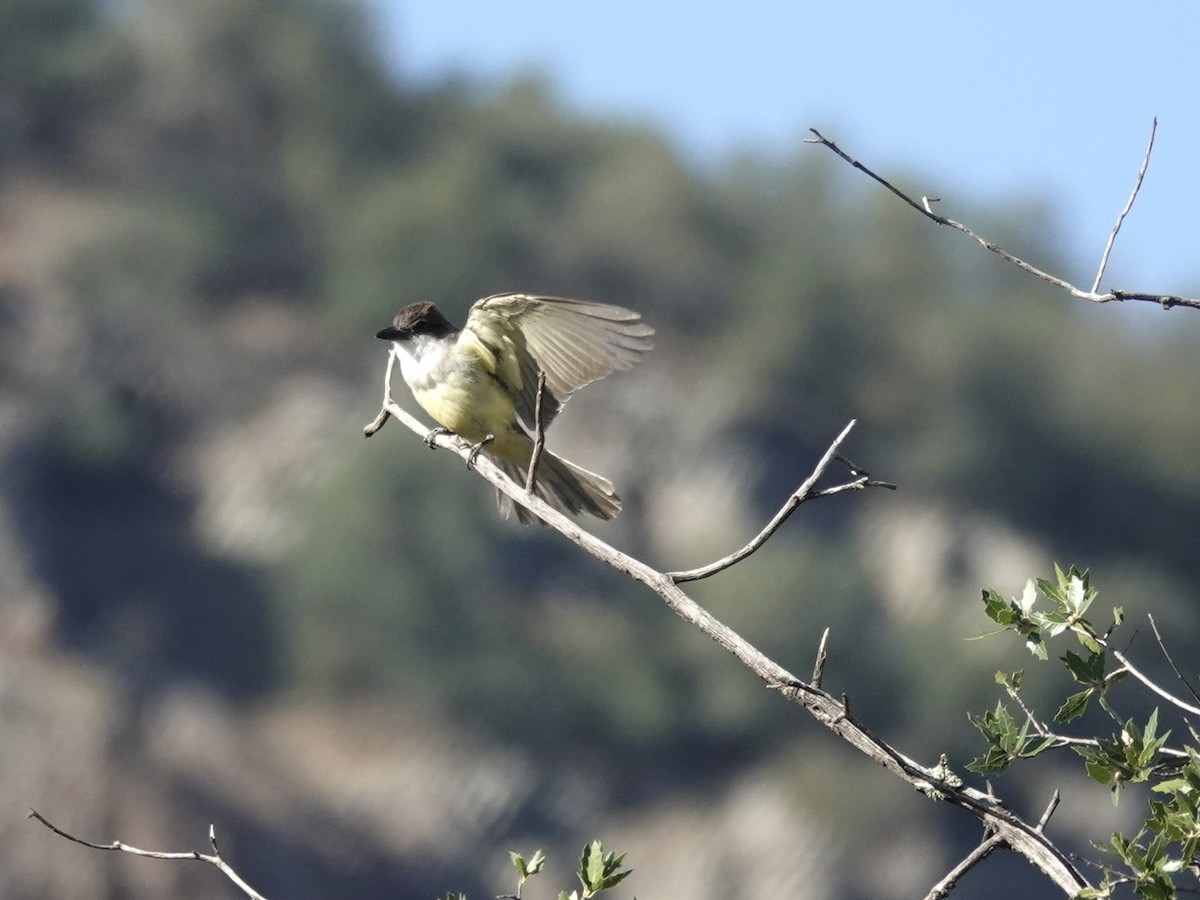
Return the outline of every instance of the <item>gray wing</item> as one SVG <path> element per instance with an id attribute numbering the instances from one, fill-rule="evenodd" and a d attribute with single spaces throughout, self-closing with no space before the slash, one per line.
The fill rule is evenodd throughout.
<path id="1" fill-rule="evenodd" d="M 653 328 L 645 324 L 638 313 L 623 307 L 573 299 L 515 294 L 498 294 L 481 299 L 472 306 L 460 340 L 477 340 L 494 355 L 496 376 L 509 387 L 516 400 L 517 413 L 527 427 L 534 428 L 538 373 L 545 373 L 546 385 L 542 414 L 543 427 L 548 426 L 574 390 L 613 372 L 630 369 L 652 345 Z"/>

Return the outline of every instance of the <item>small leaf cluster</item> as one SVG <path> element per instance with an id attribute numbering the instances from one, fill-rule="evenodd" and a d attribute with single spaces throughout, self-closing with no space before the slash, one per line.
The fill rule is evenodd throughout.
<path id="1" fill-rule="evenodd" d="M 1006 601 L 993 589 L 984 589 L 983 594 L 985 613 L 1001 628 L 977 636 L 981 637 L 1006 631 L 1013 631 L 1025 638 L 1026 646 L 1034 656 L 1043 661 L 1049 660 L 1045 640 L 1070 630 L 1090 653 L 1099 653 L 1103 642 L 1124 617 L 1123 610 L 1119 607 L 1113 609 L 1113 623 L 1104 635 L 1100 635 L 1085 615 L 1096 599 L 1096 592 L 1090 585 L 1089 572 L 1072 566 L 1065 572 L 1055 565 L 1056 581 L 1030 578 L 1020 598 Z M 1049 603 L 1051 609 L 1043 610 L 1034 608 L 1040 593 Z"/>
<path id="2" fill-rule="evenodd" d="M 1138 896 L 1158 900 L 1176 897 L 1175 875 L 1187 871 L 1200 878 L 1200 751 L 1193 731 L 1193 744 L 1180 748 L 1167 745 L 1171 732 L 1160 729 L 1158 708 L 1151 711 L 1144 724 L 1119 714 L 1110 700 L 1110 689 L 1130 673 L 1128 664 L 1109 670 L 1109 639 L 1123 620 L 1122 608 L 1113 608 L 1111 622 L 1102 633 L 1087 616 L 1098 597 L 1086 571 L 1072 567 L 1065 571 L 1055 566 L 1055 579 L 1030 579 L 1020 597 L 1005 601 L 994 589 L 982 592 L 985 612 L 1000 628 L 988 633 L 1013 632 L 1037 660 L 1049 660 L 1048 641 L 1066 634 L 1074 635 L 1083 652 L 1066 650 L 1059 659 L 1077 688 L 1060 703 L 1050 724 L 1039 718 L 1021 696 L 1023 672 L 997 673 L 996 681 L 1019 708 L 1019 717 L 1001 700 L 994 709 L 968 717 L 983 735 L 988 748 L 967 767 L 980 774 L 999 774 L 1016 761 L 1066 746 L 1082 757 L 1087 774 L 1098 783 L 1111 787 L 1115 804 L 1123 785 L 1145 781 L 1157 796 L 1149 799 L 1149 815 L 1133 838 L 1114 833 L 1107 843 L 1093 845 L 1121 862 L 1119 866 L 1104 864 L 1101 884 L 1083 891 L 1078 897 L 1093 900 L 1111 897 L 1119 885 L 1131 886 Z M 1114 724 L 1112 734 L 1068 735 L 1054 729 L 1080 719 L 1094 702 Z"/>
<path id="3" fill-rule="evenodd" d="M 614 887 L 631 874 L 632 870 L 622 868 L 625 853 L 605 852 L 602 843 L 597 839 L 584 846 L 581 853 L 579 869 L 576 874 L 581 884 L 581 889 L 569 892 L 561 891 L 556 895 L 557 900 L 589 900 L 604 891 Z M 518 880 L 516 893 L 502 896 L 497 900 L 521 900 L 523 888 L 529 879 L 543 870 L 546 859 L 540 848 L 527 860 L 519 853 L 510 850 L 510 859 L 516 872 Z M 442 900 L 467 900 L 466 895 L 448 892 Z"/>

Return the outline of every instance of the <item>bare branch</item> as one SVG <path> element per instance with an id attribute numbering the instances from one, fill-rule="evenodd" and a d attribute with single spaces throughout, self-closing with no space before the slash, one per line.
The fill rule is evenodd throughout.
<path id="1" fill-rule="evenodd" d="M 830 627 L 825 627 L 819 644 L 811 680 L 811 684 L 815 687 L 820 687 L 823 677 L 824 666 L 827 659 L 827 654 L 826 650 L 828 638 L 830 633 Z"/>
<path id="2" fill-rule="evenodd" d="M 958 880 L 979 862 L 986 858 L 996 849 L 1004 844 L 1003 838 L 996 834 L 991 834 L 935 885 L 926 896 L 925 900 L 942 900 L 950 895 L 951 891 L 955 888 Z"/>
<path id="3" fill-rule="evenodd" d="M 1113 245 L 1125 218 L 1130 211 L 1139 192 L 1147 170 L 1154 142 L 1157 125 L 1156 116 L 1152 121 L 1148 143 L 1130 195 L 1124 207 L 1119 214 L 1107 240 L 1091 290 L 1093 294 L 1098 291 Z"/>
<path id="4" fill-rule="evenodd" d="M 817 129 L 808 129 L 816 137 L 805 140 L 826 147 L 853 167 L 863 172 L 931 221 L 956 230 L 966 235 L 985 249 L 997 255 L 1029 274 L 1066 291 L 1077 298 L 1098 303 L 1131 300 L 1157 303 L 1165 308 L 1180 306 L 1200 309 L 1200 298 L 1189 298 L 1115 289 L 1105 293 L 1083 290 L 1060 277 L 1041 270 L 981 236 L 965 225 L 952 219 L 934 213 L 931 208 L 934 198 L 924 198 L 919 202 L 850 156 L 832 141 L 826 138 Z"/>
<path id="5" fill-rule="evenodd" d="M 381 408 L 375 419 L 364 427 L 364 437 L 369 438 L 379 431 L 386 423 L 390 415 L 388 409 L 394 402 L 392 397 L 391 388 L 392 377 L 396 360 L 395 351 L 389 348 L 387 364 L 384 379 L 384 393 Z"/>
<path id="6" fill-rule="evenodd" d="M 1188 689 L 1190 693 L 1196 700 L 1200 701 L 1200 694 L 1197 690 L 1182 673 L 1174 661 L 1166 646 L 1158 629 L 1152 614 L 1148 614 L 1148 618 L 1159 647 L 1175 674 Z"/>
<path id="7" fill-rule="evenodd" d="M 1124 654 L 1119 651 L 1109 648 L 1116 659 L 1121 663 L 1124 670 L 1132 675 L 1151 691 L 1175 706 L 1187 713 L 1200 716 L 1200 707 L 1194 706 L 1175 696 L 1159 686 L 1143 673 L 1136 669 Z"/>
<path id="8" fill-rule="evenodd" d="M 704 633 L 745 665 L 755 676 L 789 700 L 802 706 L 819 722 L 869 758 L 926 795 L 963 808 L 980 820 L 999 840 L 1032 863 L 1069 897 L 1090 885 L 1052 841 L 989 793 L 965 786 L 946 771 L 924 767 L 885 742 L 852 715 L 848 700 L 837 698 L 815 684 L 808 684 L 767 656 L 693 600 L 670 575 L 612 547 L 506 477 L 488 457 L 480 457 L 475 470 L 498 489 L 590 555 L 652 589 L 675 614 Z M 415 418 L 388 398 L 385 402 L 386 413 L 437 446 L 447 448 L 465 458 L 472 447 L 456 435 L 433 434 Z M 846 427 L 817 467 L 823 472 L 850 428 Z"/>
<path id="9" fill-rule="evenodd" d="M 827 450 L 811 473 L 792 494 L 765 527 L 745 546 L 723 558 L 705 566 L 692 570 L 667 573 L 667 577 L 676 583 L 680 583 L 703 579 L 733 566 L 759 549 L 803 502 L 815 496 L 813 490 L 828 466 L 838 454 L 838 450 L 856 423 L 852 420 L 842 431 Z M 868 477 L 860 476 L 853 481 L 821 493 L 827 495 L 845 490 L 858 490 L 867 486 Z"/>
<path id="10" fill-rule="evenodd" d="M 1061 800 L 1060 792 L 1056 788 L 1050 801 L 1039 820 L 1036 827 L 1039 832 L 1044 830 L 1046 825 L 1056 810 Z"/>
<path id="11" fill-rule="evenodd" d="M 98 843 L 84 839 L 63 830 L 53 824 L 37 811 L 31 808 L 27 814 L 29 818 L 34 818 L 54 833 L 68 840 L 96 850 L 124 852 L 136 856 L 164 860 L 194 860 L 204 862 L 216 867 L 248 897 L 252 900 L 267 900 L 256 891 L 221 857 L 217 844 L 214 826 L 209 827 L 209 840 L 213 850 L 213 854 L 203 854 L 195 851 L 170 852 L 145 850 L 117 841 Z"/>
<path id="12" fill-rule="evenodd" d="M 542 417 L 545 386 L 545 372 L 539 371 L 535 405 L 535 416 L 534 443 L 529 464 L 525 485 L 526 493 L 532 494 L 536 478 L 536 472 L 539 460 L 544 448 L 545 439 Z"/>
<path id="13" fill-rule="evenodd" d="M 1156 684 L 1153 680 L 1136 668 L 1124 653 L 1111 647 L 1109 641 L 1096 635 L 1089 635 L 1101 645 L 1111 652 L 1114 658 L 1121 663 L 1122 668 L 1109 674 L 1110 679 L 1122 670 L 1133 676 L 1152 692 L 1185 712 L 1195 715 L 1200 715 L 1200 707 L 1194 706 L 1175 696 Z M 1072 629 L 1079 633 L 1087 634 L 1076 624 Z"/>

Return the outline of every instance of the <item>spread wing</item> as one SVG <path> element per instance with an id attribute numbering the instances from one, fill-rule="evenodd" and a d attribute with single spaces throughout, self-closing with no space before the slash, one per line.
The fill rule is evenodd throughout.
<path id="1" fill-rule="evenodd" d="M 573 299 L 515 294 L 498 294 L 478 300 L 471 309 L 459 340 L 479 341 L 496 362 L 495 373 L 516 399 L 516 412 L 528 429 L 534 427 L 538 374 L 544 372 L 547 386 L 542 405 L 542 425 L 546 428 L 575 390 L 612 372 L 631 368 L 652 346 L 653 329 L 643 322 L 639 314 L 623 307 Z"/>

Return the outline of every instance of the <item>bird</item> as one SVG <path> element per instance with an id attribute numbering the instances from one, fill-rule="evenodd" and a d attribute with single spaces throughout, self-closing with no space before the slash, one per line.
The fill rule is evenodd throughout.
<path id="1" fill-rule="evenodd" d="M 471 460 L 482 451 L 516 482 L 524 483 L 533 452 L 537 421 L 544 432 L 576 390 L 613 372 L 630 369 L 651 348 L 654 331 L 638 313 L 624 307 L 591 301 L 516 293 L 498 293 L 474 302 L 461 329 L 455 327 L 431 301 L 412 303 L 397 311 L 392 324 L 376 333 L 378 338 L 391 341 L 403 378 L 419 405 L 442 427 L 434 431 L 453 432 L 474 445 Z M 621 509 L 621 501 L 609 480 L 546 450 L 539 457 L 534 488 L 537 495 L 561 512 L 613 519 Z M 533 515 L 497 491 L 497 500 L 505 518 L 515 509 L 519 522 L 529 524 Z M 539 418 L 538 385 L 542 376 L 544 383 Z"/>

